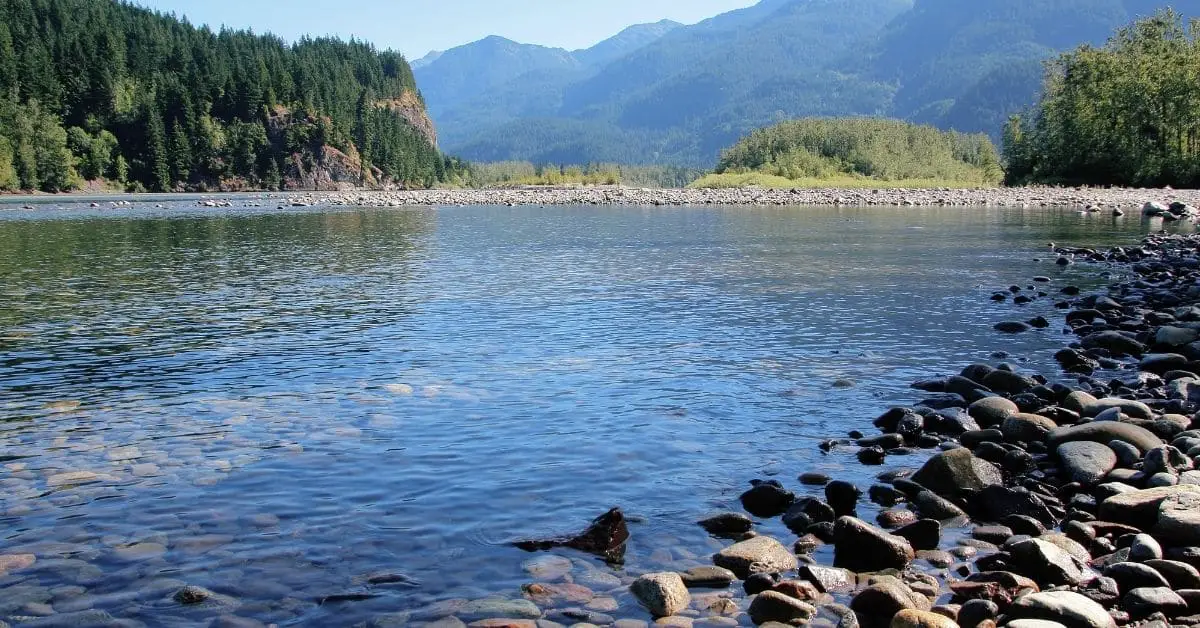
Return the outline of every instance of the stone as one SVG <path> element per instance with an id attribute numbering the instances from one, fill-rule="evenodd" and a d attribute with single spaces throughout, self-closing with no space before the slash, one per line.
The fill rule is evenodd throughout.
<path id="1" fill-rule="evenodd" d="M 1008 622 L 1004 628 L 1066 628 L 1063 624 L 1054 621 L 1034 619 L 1019 619 Z"/>
<path id="2" fill-rule="evenodd" d="M 1192 492 L 1177 492 L 1163 500 L 1159 507 L 1157 520 L 1153 528 L 1154 535 L 1173 545 L 1183 546 L 1200 544 L 1200 493 Z M 1180 485 L 1172 488 L 1179 489 L 1195 485 Z"/>
<path id="3" fill-rule="evenodd" d="M 1117 583 L 1120 591 L 1127 591 L 1136 588 L 1144 588 L 1169 587 L 1168 581 L 1157 571 L 1145 564 L 1130 562 L 1120 562 L 1107 566 L 1103 572 L 1104 576 L 1113 580 Z"/>
<path id="4" fill-rule="evenodd" d="M 842 516 L 853 515 L 856 510 L 857 502 L 861 496 L 862 491 L 854 485 L 844 481 L 836 480 L 829 483 L 825 486 L 826 499 L 834 511 L 836 516 Z"/>
<path id="5" fill-rule="evenodd" d="M 968 413 L 979 422 L 981 426 L 987 427 L 998 425 L 1009 416 L 1020 412 L 1019 407 L 1013 402 L 1003 397 L 993 396 L 979 399 L 968 406 Z"/>
<path id="6" fill-rule="evenodd" d="M 1142 533 L 1144 534 L 1136 534 L 1130 546 L 1130 551 L 1129 560 L 1136 562 L 1143 562 L 1156 559 L 1161 559 L 1163 555 L 1163 551 L 1161 546 L 1151 535 Z"/>
<path id="7" fill-rule="evenodd" d="M 999 607 L 996 603 L 989 600 L 977 599 L 972 599 L 963 603 L 959 610 L 958 617 L 958 622 L 961 628 L 976 628 L 981 623 L 985 621 L 993 621 L 999 616 Z"/>
<path id="8" fill-rule="evenodd" d="M 757 570 L 774 573 L 792 571 L 798 567 L 798 560 L 776 539 L 766 536 L 758 536 L 735 544 L 722 550 L 713 556 L 713 562 L 718 566 L 731 570 L 740 578 L 745 579 L 752 571 L 752 566 Z"/>
<path id="9" fill-rule="evenodd" d="M 691 568 L 680 574 L 685 586 L 692 588 L 726 588 L 738 579 L 736 574 L 728 569 L 716 566 L 700 566 Z"/>
<path id="10" fill-rule="evenodd" d="M 937 613 L 912 609 L 903 609 L 894 616 L 890 624 L 890 628 L 959 628 L 958 624 L 950 618 Z"/>
<path id="11" fill-rule="evenodd" d="M 1084 409 L 1092 404 L 1096 403 L 1097 398 L 1086 392 L 1082 391 L 1072 391 L 1066 396 L 1062 402 L 1062 407 L 1080 414 Z"/>
<path id="12" fill-rule="evenodd" d="M 523 585 L 522 590 L 525 597 L 543 606 L 547 606 L 559 601 L 581 604 L 589 602 L 595 597 L 595 593 L 586 587 L 572 583 L 534 583 Z"/>
<path id="13" fill-rule="evenodd" d="M 1146 347 L 1135 339 L 1117 331 L 1101 331 L 1084 336 L 1081 340 L 1083 347 L 1089 349 L 1104 349 L 1116 355 L 1125 355 L 1140 356 L 1145 353 Z"/>
<path id="14" fill-rule="evenodd" d="M 1169 326 L 1162 326 L 1157 331 L 1155 337 L 1156 344 L 1172 347 L 1180 347 L 1185 346 L 1200 339 L 1200 330 L 1189 328 Z"/>
<path id="15" fill-rule="evenodd" d="M 1057 622 L 1068 628 L 1116 628 L 1116 622 L 1101 605 L 1078 593 L 1067 591 L 1048 591 L 1024 595 L 1013 601 L 1006 611 L 1006 615 L 1011 619 L 1039 619 Z"/>
<path id="16" fill-rule="evenodd" d="M 967 448 L 957 448 L 937 454 L 928 460 L 912 477 L 913 481 L 941 496 L 953 499 L 962 495 L 964 491 L 977 491 L 987 486 L 1003 483 L 1003 475 L 999 468 L 991 463 L 976 457 Z"/>
<path id="17" fill-rule="evenodd" d="M 1200 486 L 1188 485 L 1169 486 L 1130 491 L 1111 496 L 1101 502 L 1098 512 L 1099 518 L 1106 521 L 1121 523 L 1148 530 L 1158 522 L 1160 507 L 1165 500 L 1174 496 L 1187 494 L 1200 495 Z"/>
<path id="18" fill-rule="evenodd" d="M 747 516 L 741 513 L 728 512 L 712 516 L 700 521 L 699 525 L 712 534 L 727 536 L 744 534 L 752 529 L 753 521 Z"/>
<path id="19" fill-rule="evenodd" d="M 1019 442 L 1042 442 L 1050 432 L 1059 426 L 1051 419 L 1038 415 L 1026 413 L 1018 413 L 1008 417 L 1001 423 L 1000 428 L 1007 440 Z"/>
<path id="20" fill-rule="evenodd" d="M 885 569 L 904 569 L 915 558 L 915 553 L 911 545 L 906 539 L 889 534 L 856 518 L 846 516 L 838 519 L 835 523 L 834 535 L 835 555 L 835 566 L 861 572 L 879 571 Z"/>
<path id="21" fill-rule="evenodd" d="M 998 485 L 988 487 L 971 497 L 968 501 L 974 514 L 985 521 L 998 521 L 1013 515 L 1030 516 L 1048 527 L 1057 526 L 1058 518 L 1047 506 L 1041 497 L 1023 487 L 1008 487 Z"/>
<path id="22" fill-rule="evenodd" d="M 171 599 L 183 605 L 195 605 L 205 602 L 213 596 L 212 592 L 201 587 L 188 585 L 175 592 Z"/>
<path id="23" fill-rule="evenodd" d="M 810 604 L 775 591 L 765 591 L 755 596 L 748 610 L 751 620 L 758 624 L 762 624 L 769 621 L 776 621 L 784 624 L 797 625 L 806 624 L 816 613 L 816 608 Z"/>
<path id="24" fill-rule="evenodd" d="M 795 494 L 785 489 L 776 481 L 760 482 L 744 493 L 739 498 L 744 508 L 751 514 L 758 517 L 774 517 L 783 514 L 796 499 Z"/>
<path id="25" fill-rule="evenodd" d="M 774 586 L 771 590 L 799 600 L 812 603 L 821 601 L 825 595 L 811 582 L 804 580 L 798 580 L 794 579 L 780 582 Z"/>
<path id="26" fill-rule="evenodd" d="M 1008 546 L 1013 567 L 1017 572 L 1030 577 L 1038 582 L 1053 585 L 1075 585 L 1085 579 L 1084 565 L 1080 561 L 1065 550 L 1056 545 L 1041 539 L 1027 539 Z"/>
<path id="27" fill-rule="evenodd" d="M 924 596 L 914 591 L 896 578 L 884 578 L 872 584 L 857 594 L 851 602 L 850 607 L 855 613 L 861 625 L 865 628 L 878 628 L 889 627 L 893 617 L 902 610 L 909 609 L 927 611 L 932 607 L 930 600 Z"/>
<path id="28" fill-rule="evenodd" d="M 944 520 L 962 517 L 966 517 L 966 513 L 951 501 L 929 490 L 921 490 L 912 496 L 911 503 L 913 508 L 924 518 L 939 520 Z"/>
<path id="29" fill-rule="evenodd" d="M 845 569 L 808 564 L 799 567 L 800 577 L 814 584 L 821 592 L 828 593 L 838 592 L 853 589 L 856 582 L 853 573 Z"/>
<path id="30" fill-rule="evenodd" d="M 535 603 L 525 599 L 510 599 L 493 597 L 469 601 L 462 605 L 455 614 L 463 621 L 468 622 L 490 619 L 524 619 L 531 620 L 540 618 L 542 613 Z"/>
<path id="31" fill-rule="evenodd" d="M 907 539 L 914 550 L 933 550 L 938 548 L 941 536 L 941 525 L 938 520 L 930 519 L 922 519 L 894 531 L 893 535 Z"/>
<path id="32" fill-rule="evenodd" d="M 1186 614 L 1189 610 L 1186 601 L 1168 587 L 1157 587 L 1155 588 L 1136 588 L 1125 593 L 1121 599 L 1121 608 L 1129 613 L 1133 619 L 1140 619 L 1146 617 L 1156 612 L 1161 612 L 1168 617 L 1174 617 Z"/>
<path id="33" fill-rule="evenodd" d="M 522 569 L 532 577 L 540 581 L 555 581 L 561 579 L 572 571 L 573 563 L 567 558 L 559 556 L 547 555 L 534 558 L 522 563 Z"/>
<path id="34" fill-rule="evenodd" d="M 1071 441 L 1059 445 L 1056 450 L 1061 462 L 1063 472 L 1067 480 L 1087 485 L 1097 484 L 1117 465 L 1117 454 L 1105 444 L 1089 441 Z"/>
<path id="35" fill-rule="evenodd" d="M 803 484 L 809 486 L 826 486 L 832 479 L 828 475 L 816 472 L 807 472 L 800 475 L 798 479 Z"/>
<path id="36" fill-rule="evenodd" d="M 571 537 L 518 541 L 512 545 L 526 551 L 542 551 L 558 547 L 565 547 L 602 557 L 611 562 L 622 562 L 629 534 L 623 512 L 618 508 L 613 508 L 596 518 L 583 532 Z"/>
<path id="37" fill-rule="evenodd" d="M 655 617 L 665 617 L 674 615 L 688 607 L 692 598 L 679 574 L 671 572 L 645 574 L 636 579 L 630 586 L 630 591 L 642 606 Z"/>
<path id="38" fill-rule="evenodd" d="M 37 562 L 35 554 L 8 554 L 6 555 L 0 555 L 0 576 L 4 576 L 11 572 L 29 568 Z"/>
<path id="39" fill-rule="evenodd" d="M 855 614 L 851 609 L 840 604 L 825 604 L 817 608 L 817 614 L 809 624 L 809 628 L 859 628 L 859 623 Z"/>
<path id="40" fill-rule="evenodd" d="M 1167 580 L 1171 588 L 1175 590 L 1190 589 L 1200 589 L 1200 572 L 1195 567 L 1183 562 L 1161 559 L 1153 559 L 1145 561 L 1145 565 L 1155 570 Z"/>

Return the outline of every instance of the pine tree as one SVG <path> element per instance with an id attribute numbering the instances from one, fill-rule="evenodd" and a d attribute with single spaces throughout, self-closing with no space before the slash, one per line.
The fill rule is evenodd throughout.
<path id="1" fill-rule="evenodd" d="M 149 170 L 148 174 L 151 190 L 158 192 L 167 192 L 172 189 L 169 165 L 169 156 L 166 144 L 163 122 L 154 111 L 150 110 L 147 114 L 146 126 L 147 130 L 147 146 L 146 165 Z"/>
<path id="2" fill-rule="evenodd" d="M 194 161 L 193 160 L 191 144 L 181 125 L 177 119 L 173 125 L 171 136 L 170 154 L 171 176 L 172 180 L 178 182 L 189 182 Z"/>
<path id="3" fill-rule="evenodd" d="M 10 31 L 6 24 L 0 21 L 0 98 L 15 100 L 19 92 L 18 59 L 14 48 Z"/>
<path id="4" fill-rule="evenodd" d="M 20 184 L 13 162 L 14 154 L 11 146 L 6 138 L 0 136 L 0 191 L 14 191 L 18 189 Z"/>

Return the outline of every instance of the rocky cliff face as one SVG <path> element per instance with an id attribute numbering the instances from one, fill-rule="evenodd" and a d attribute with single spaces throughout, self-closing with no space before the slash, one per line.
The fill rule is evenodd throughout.
<path id="1" fill-rule="evenodd" d="M 379 101 L 377 105 L 391 110 L 402 116 L 412 126 L 420 132 L 433 146 L 437 147 L 437 134 L 432 120 L 429 116 L 424 102 L 414 93 L 410 91 L 404 91 L 399 98 Z"/>

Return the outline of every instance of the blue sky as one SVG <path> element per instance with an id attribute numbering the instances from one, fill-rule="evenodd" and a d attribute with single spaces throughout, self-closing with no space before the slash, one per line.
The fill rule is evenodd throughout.
<path id="1" fill-rule="evenodd" d="M 757 0 L 607 0 L 597 2 L 578 0 L 142 0 L 134 0 L 145 7 L 187 16 L 192 23 L 253 29 L 257 32 L 272 32 L 290 40 L 305 34 L 352 36 L 372 42 L 381 47 L 397 49 L 413 60 L 432 50 L 441 50 L 496 34 L 518 41 L 573 49 L 587 47 L 630 25 L 667 18 L 690 24 L 722 12 L 755 4 Z"/>

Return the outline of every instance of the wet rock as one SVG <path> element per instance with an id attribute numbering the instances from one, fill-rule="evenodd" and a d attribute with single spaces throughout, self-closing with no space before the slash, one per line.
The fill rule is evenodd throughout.
<path id="1" fill-rule="evenodd" d="M 568 558 L 548 555 L 535 558 L 522 563 L 523 570 L 534 578 L 543 581 L 553 581 L 561 579 L 572 571 L 574 565 Z"/>
<path id="2" fill-rule="evenodd" d="M 1009 619 L 1039 619 L 1057 622 L 1068 628 L 1116 628 L 1116 622 L 1101 605 L 1077 593 L 1066 591 L 1055 591 L 1028 594 L 1014 600 L 1006 611 Z"/>
<path id="3" fill-rule="evenodd" d="M 758 483 L 739 497 L 744 508 L 753 515 L 759 517 L 774 517 L 783 514 L 792 504 L 796 498 L 795 494 L 785 489 L 776 481 L 772 480 Z"/>
<path id="4" fill-rule="evenodd" d="M 816 608 L 810 604 L 775 591 L 766 591 L 757 595 L 751 603 L 748 612 L 750 619 L 759 625 L 769 621 L 776 621 L 784 624 L 799 625 L 806 624 L 816 613 Z"/>
<path id="5" fill-rule="evenodd" d="M 656 617 L 662 617 L 671 616 L 688 607 L 691 597 L 679 574 L 671 572 L 645 574 L 634 581 L 630 588 L 631 592 L 641 605 Z"/>
<path id="6" fill-rule="evenodd" d="M 890 627 L 891 620 L 899 612 L 906 609 L 928 611 L 932 605 L 929 599 L 915 592 L 902 582 L 894 578 L 886 578 L 878 581 L 857 594 L 849 606 L 855 613 L 861 625 L 865 628 L 879 628 Z"/>
<path id="7" fill-rule="evenodd" d="M 851 517 L 841 517 L 836 521 L 834 533 L 835 555 L 835 566 L 861 572 L 877 571 L 890 568 L 903 569 L 914 559 L 915 555 L 913 548 L 907 540 L 887 533 L 858 519 Z"/>
<path id="8" fill-rule="evenodd" d="M 1200 486 L 1179 485 L 1168 487 L 1162 487 L 1131 491 L 1111 496 L 1101 502 L 1098 514 L 1102 520 L 1126 524 L 1143 529 L 1149 529 L 1158 522 L 1160 507 L 1165 500 L 1174 496 L 1187 494 L 1200 495 Z"/>
<path id="9" fill-rule="evenodd" d="M 845 516 L 854 514 L 858 500 L 863 492 L 854 485 L 844 481 L 834 481 L 827 484 L 825 488 L 826 499 L 834 511 L 836 516 Z"/>
<path id="10" fill-rule="evenodd" d="M 572 583 L 533 583 L 522 586 L 522 592 L 525 597 L 544 607 L 560 601 L 583 604 L 591 601 L 595 596 L 594 592 L 586 587 Z"/>
<path id="11" fill-rule="evenodd" d="M 997 545 L 1001 545 L 1014 534 L 1011 528 L 1004 526 L 980 526 L 973 529 L 971 532 L 972 537 L 976 539 Z"/>
<path id="12" fill-rule="evenodd" d="M 799 566 L 796 558 L 779 541 L 767 536 L 758 536 L 723 549 L 712 557 L 716 565 L 730 570 L 743 579 L 755 570 L 775 573 L 793 571 Z"/>
<path id="13" fill-rule="evenodd" d="M 1153 531 L 1156 536 L 1174 545 L 1191 545 L 1200 543 L 1200 492 L 1184 492 L 1180 490 L 1194 485 L 1180 485 L 1173 488 L 1179 491 L 1165 498 L 1160 504 L 1157 518 Z"/>
<path id="14" fill-rule="evenodd" d="M 213 597 L 213 593 L 210 591 L 201 587 L 188 585 L 178 590 L 172 597 L 177 603 L 185 605 L 194 605 L 202 603 Z"/>
<path id="15" fill-rule="evenodd" d="M 1016 334 L 1030 331 L 1034 328 L 1027 323 L 1016 321 L 1004 321 L 994 325 L 995 330 L 1003 333 Z"/>
<path id="16" fill-rule="evenodd" d="M 1135 339 L 1117 331 L 1104 331 L 1090 334 L 1081 339 L 1081 344 L 1087 349 L 1104 349 L 1115 355 L 1125 355 L 1140 356 L 1145 353 L 1146 347 Z"/>
<path id="17" fill-rule="evenodd" d="M 805 580 L 786 580 L 775 585 L 772 590 L 796 599 L 812 603 L 819 602 L 825 597 L 821 591 L 812 583 Z"/>
<path id="18" fill-rule="evenodd" d="M 1121 608 L 1129 613 L 1133 619 L 1140 619 L 1146 617 L 1156 612 L 1161 612 L 1168 617 L 1176 617 L 1188 613 L 1188 607 L 1183 598 L 1169 588 L 1163 587 L 1156 588 L 1136 588 L 1125 593 L 1121 599 Z"/>
<path id="19" fill-rule="evenodd" d="M 700 566 L 691 568 L 680 574 L 685 585 L 689 588 L 726 588 L 738 579 L 735 573 L 728 569 L 715 566 Z"/>
<path id="20" fill-rule="evenodd" d="M 1039 415 L 1024 413 L 1019 413 L 1010 416 L 1002 422 L 1000 428 L 1007 440 L 1021 442 L 1042 442 L 1050 432 L 1058 427 L 1054 421 Z"/>
<path id="21" fill-rule="evenodd" d="M 520 541 L 513 544 L 524 551 L 538 551 L 561 547 L 566 547 L 602 557 L 611 562 L 622 562 L 629 534 L 623 512 L 618 508 L 613 508 L 593 521 L 585 531 L 573 537 L 550 539 Z"/>
<path id="22" fill-rule="evenodd" d="M 851 609 L 840 604 L 826 604 L 818 607 L 816 616 L 809 623 L 809 628 L 859 628 L 859 623 L 856 615 Z"/>
<path id="23" fill-rule="evenodd" d="M 1023 487 L 1008 487 L 996 485 L 988 487 L 969 498 L 970 510 L 980 518 L 987 521 L 999 521 L 1006 517 L 1014 515 L 1028 516 L 1037 520 L 1047 527 L 1057 526 L 1058 518 L 1047 506 L 1042 498 Z"/>
<path id="24" fill-rule="evenodd" d="M 943 520 L 966 517 L 966 513 L 952 502 L 928 490 L 921 490 L 911 497 L 912 507 L 924 518 L 939 520 Z"/>
<path id="25" fill-rule="evenodd" d="M 1085 578 L 1085 566 L 1075 557 L 1056 545 L 1040 539 L 1028 539 L 1008 546 L 1008 550 L 1011 555 L 1013 566 L 1017 572 L 1030 577 L 1040 583 L 1055 585 L 1076 585 Z"/>
<path id="26" fill-rule="evenodd" d="M 1089 441 L 1073 441 L 1063 443 L 1057 447 L 1056 452 L 1059 456 L 1064 474 L 1067 480 L 1087 485 L 1098 483 L 1118 464 L 1117 454 L 1105 444 Z"/>
<path id="27" fill-rule="evenodd" d="M 912 609 L 904 609 L 895 615 L 890 624 L 890 628 L 959 628 L 958 624 L 951 619 L 940 614 Z"/>
<path id="28" fill-rule="evenodd" d="M 933 550 L 938 548 L 941 536 L 941 525 L 938 520 L 928 519 L 923 519 L 896 530 L 893 534 L 908 540 L 914 550 Z"/>
<path id="29" fill-rule="evenodd" d="M 807 472 L 799 475 L 799 480 L 802 484 L 810 486 L 826 486 L 832 479 L 828 475 L 816 472 Z"/>
<path id="30" fill-rule="evenodd" d="M 776 573 L 759 572 L 761 573 L 752 573 L 744 579 L 743 588 L 747 595 L 754 595 L 772 589 L 781 582 L 781 575 Z"/>
<path id="31" fill-rule="evenodd" d="M 987 427 L 998 425 L 1007 417 L 1020 411 L 1018 406 L 1011 401 L 1002 397 L 986 397 L 973 402 L 968 408 L 968 413 L 979 422 L 981 426 Z"/>
<path id="32" fill-rule="evenodd" d="M 999 613 L 999 606 L 994 602 L 988 600 L 976 599 L 965 601 L 961 607 L 958 614 L 958 622 L 961 628 L 977 628 L 983 621 L 994 621 L 997 617 Z"/>
<path id="33" fill-rule="evenodd" d="M 892 509 L 883 511 L 878 514 L 876 519 L 880 526 L 886 529 L 892 529 L 908 525 L 917 521 L 918 517 L 914 512 L 903 509 Z"/>
<path id="34" fill-rule="evenodd" d="M 799 570 L 800 577 L 814 584 L 821 592 L 831 593 L 853 589 L 855 585 L 855 579 L 853 573 L 845 569 L 815 565 L 802 565 Z"/>
<path id="35" fill-rule="evenodd" d="M 1140 452 L 1144 453 L 1163 444 L 1162 439 L 1144 428 L 1135 425 L 1113 421 L 1096 421 L 1089 423 L 1067 427 L 1061 427 L 1051 431 L 1046 442 L 1049 447 L 1056 448 L 1065 442 L 1082 441 L 1088 441 L 1107 444 L 1111 441 L 1122 441 L 1137 447 Z"/>
<path id="36" fill-rule="evenodd" d="M 488 619 L 526 619 L 531 620 L 541 617 L 541 610 L 533 602 L 523 599 L 509 599 L 494 597 L 469 601 L 462 605 L 455 614 L 463 621 L 470 622 Z"/>
<path id="37" fill-rule="evenodd" d="M 1003 483 L 1003 474 L 995 465 L 976 457 L 967 448 L 957 448 L 937 454 L 924 464 L 912 478 L 918 484 L 942 496 L 953 499 L 961 496 L 968 491 L 978 491 L 987 486 Z"/>
<path id="38" fill-rule="evenodd" d="M 1020 394 L 1038 385 L 1037 381 L 1030 377 L 1025 376 L 1003 369 L 997 369 L 992 371 L 980 382 L 992 390 L 1001 393 Z"/>
<path id="39" fill-rule="evenodd" d="M 739 535 L 751 531 L 754 522 L 744 514 L 731 512 L 718 514 L 700 521 L 699 525 L 712 534 L 727 536 Z"/>

